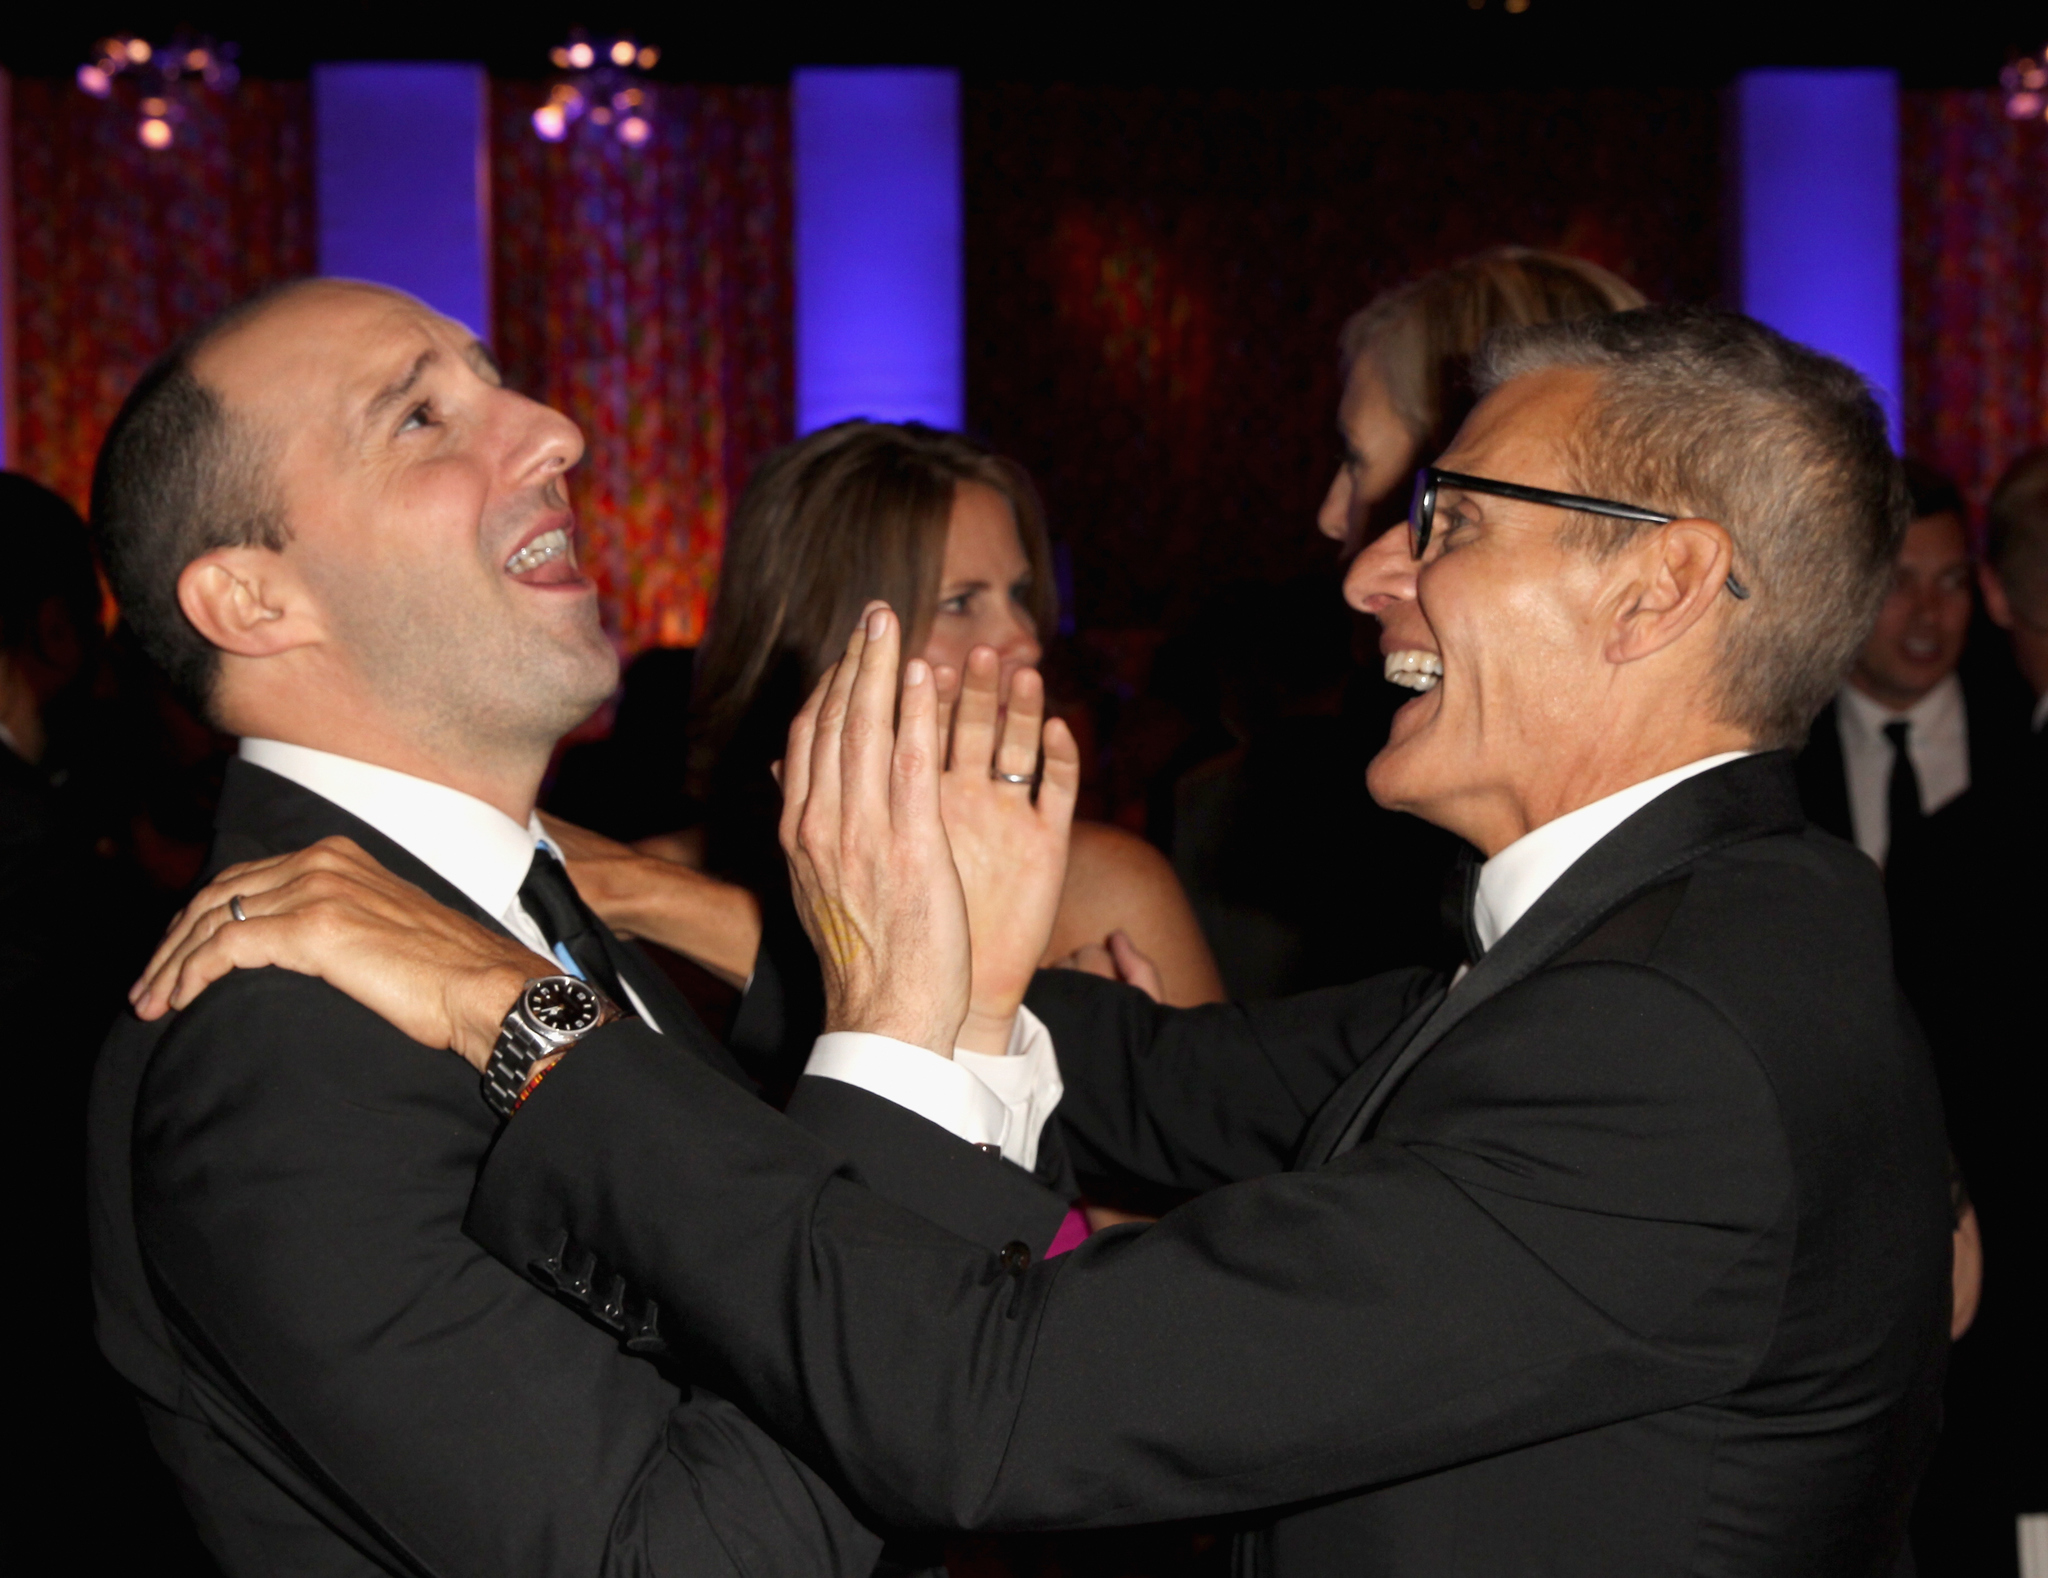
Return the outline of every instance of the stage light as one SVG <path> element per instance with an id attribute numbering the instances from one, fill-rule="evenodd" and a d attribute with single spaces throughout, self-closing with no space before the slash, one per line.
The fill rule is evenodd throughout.
<path id="1" fill-rule="evenodd" d="M 186 116 L 198 86 L 222 92 L 232 89 L 240 79 L 234 63 L 236 47 L 181 33 L 160 49 L 139 36 L 122 34 L 100 40 L 95 46 L 95 58 L 80 66 L 74 76 L 79 89 L 103 101 L 118 96 L 135 109 L 137 141 L 154 152 L 169 148 L 175 141 L 175 124 Z"/>
<path id="2" fill-rule="evenodd" d="M 593 40 L 578 29 L 566 43 L 551 50 L 549 60 L 572 75 L 551 85 L 547 104 L 532 114 L 535 133 L 551 143 L 565 140 L 579 121 L 609 129 L 626 147 L 639 148 L 651 140 L 654 128 L 650 93 L 641 86 L 641 73 L 653 66 L 660 56 L 657 48 L 626 37 Z"/>
<path id="3" fill-rule="evenodd" d="M 2048 120 L 2048 45 L 2037 54 L 2024 57 L 2007 65 L 2001 72 L 2001 85 L 2006 95 L 2005 114 L 2015 121 Z"/>

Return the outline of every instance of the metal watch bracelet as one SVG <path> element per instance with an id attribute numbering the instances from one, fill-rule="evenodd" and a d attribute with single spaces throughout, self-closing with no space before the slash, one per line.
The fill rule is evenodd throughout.
<path id="1" fill-rule="evenodd" d="M 504 1020 L 480 1081 L 484 1101 L 499 1118 L 508 1118 L 517 1105 L 535 1064 L 543 1058 L 566 1051 L 595 1029 L 623 1017 L 622 1010 L 590 984 L 570 975 L 536 977 L 526 982 Z"/>

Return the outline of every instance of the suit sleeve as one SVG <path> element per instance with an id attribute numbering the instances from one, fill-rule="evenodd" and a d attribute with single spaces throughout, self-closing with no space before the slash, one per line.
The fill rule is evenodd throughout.
<path id="1" fill-rule="evenodd" d="M 1425 970 L 1401 970 L 1350 985 L 1265 1003 L 1163 1007 L 1133 988 L 1070 969 L 1040 971 L 1027 1000 L 1052 1033 L 1066 1090 L 1056 1117 L 1059 1130 L 1080 1178 L 1131 1180 L 1163 1189 L 1194 1192 L 1283 1170 L 1293 1163 L 1307 1125 L 1331 1094 L 1428 994 L 1441 978 Z"/>
<path id="2" fill-rule="evenodd" d="M 1073 1198 L 1053 1147 L 1041 1147 L 1040 1167 L 1034 1173 L 984 1152 L 931 1121 L 865 1089 L 832 1078 L 801 1078 L 786 1110 L 788 1117 L 842 1156 L 846 1178 L 950 1232 L 994 1252 L 1015 1241 L 1042 1255 L 1062 1225 Z"/>
<path id="3" fill-rule="evenodd" d="M 1323 1496 L 1726 1393 L 1766 1349 L 1785 1263 L 1790 1178 L 1768 1086 L 1739 1038 L 1684 990 L 1638 967 L 1561 971 L 1470 1017 L 1411 1077 L 1375 1137 L 1328 1168 L 1218 1188 L 1143 1231 L 1113 1229 L 1028 1270 L 958 1241 L 853 1184 L 829 1147 L 624 1039 L 579 1048 L 512 1122 L 481 1175 L 469 1231 L 513 1266 L 562 1234 L 593 1247 L 651 1290 L 703 1351 L 719 1354 L 735 1400 L 828 1464 L 886 1517 L 908 1524 L 1029 1528 L 1217 1515 Z"/>
<path id="4" fill-rule="evenodd" d="M 830 1488 L 722 1398 L 622 1349 L 620 1336 L 488 1258 L 460 1230 L 464 1191 L 492 1132 L 468 1070 L 452 1059 L 421 1078 L 422 1049 L 316 980 L 266 970 L 236 974 L 206 992 L 158 1044 L 136 1108 L 134 1185 L 139 1235 L 153 1283 L 195 1370 L 209 1378 L 215 1429 L 259 1433 L 357 1527 L 353 1534 L 393 1570 L 455 1575 L 866 1574 L 880 1546 Z M 578 1257 L 556 1285 L 582 1284 L 592 1309 L 616 1292 L 604 1267 Z M 617 1027 L 747 1100 L 729 1081 L 635 1025 Z"/>

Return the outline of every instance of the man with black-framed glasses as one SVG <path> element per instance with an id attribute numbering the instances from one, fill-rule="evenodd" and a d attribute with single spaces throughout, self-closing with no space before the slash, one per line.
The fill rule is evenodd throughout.
<path id="1" fill-rule="evenodd" d="M 1034 967 L 1033 926 L 969 942 L 962 886 L 938 817 L 938 723 L 929 673 L 900 663 L 895 621 L 878 610 L 791 733 L 784 842 L 821 946 L 831 1024 L 945 1058 L 964 1019 L 998 1028 L 1028 1007 L 1057 1047 L 1065 1093 L 1036 1129 L 1057 1134 L 1079 1170 L 1200 1192 L 1150 1228 L 1113 1228 L 1052 1259 L 953 1241 L 866 1193 L 837 1154 L 730 1096 L 628 1024 L 598 1028 L 549 1067 L 485 1161 L 466 1228 L 503 1261 L 537 1276 L 572 1252 L 614 1267 L 758 1417 L 895 1519 L 919 1524 L 1044 1528 L 1223 1514 L 1246 1520 L 1239 1571 L 1288 1578 L 1344 1574 L 1887 1575 L 1934 1432 L 1949 1308 L 1949 1219 L 1941 1120 L 1921 1040 L 1888 975 L 1877 875 L 1854 850 L 1805 826 L 1786 752 L 1838 680 L 1874 609 L 1903 517 L 1903 494 L 1877 406 L 1853 372 L 1730 313 L 1657 309 L 1510 333 L 1479 358 L 1480 402 L 1442 458 L 1425 531 L 1387 533 L 1354 561 L 1346 596 L 1381 620 L 1388 671 L 1414 688 L 1369 776 L 1374 797 L 1458 832 L 1488 856 L 1471 899 L 1472 963 L 1453 977 L 1412 969 L 1289 1001 L 1172 1011 L 1130 986 Z M 1012 909 L 1064 856 L 1020 784 Z M 328 977 L 388 1015 L 409 1009 L 374 981 Z"/>

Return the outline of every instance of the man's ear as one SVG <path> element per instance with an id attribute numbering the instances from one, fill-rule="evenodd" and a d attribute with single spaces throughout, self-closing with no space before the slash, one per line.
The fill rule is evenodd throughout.
<path id="1" fill-rule="evenodd" d="M 1709 520 L 1687 517 L 1648 531 L 1618 558 L 1627 569 L 1603 654 L 1609 662 L 1619 664 L 1646 658 L 1680 639 L 1714 608 L 1732 568 L 1732 541 L 1724 526 Z"/>
<path id="2" fill-rule="evenodd" d="M 177 585 L 178 603 L 188 619 L 208 642 L 225 653 L 252 658 L 268 657 L 317 642 L 324 636 L 316 614 L 299 581 L 278 553 L 260 547 L 216 549 L 190 562 L 181 573 Z"/>

